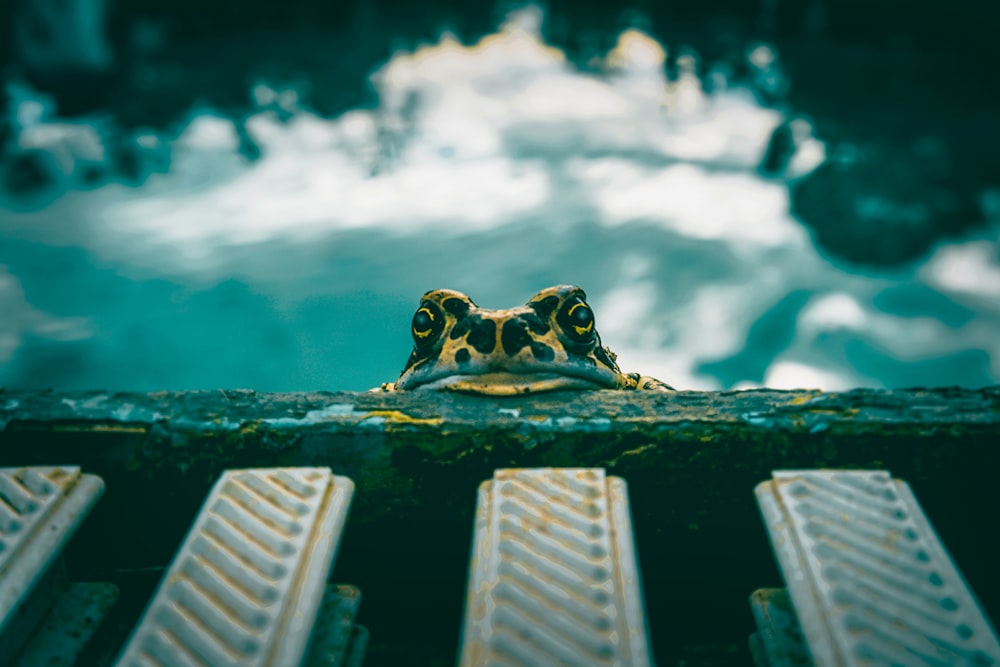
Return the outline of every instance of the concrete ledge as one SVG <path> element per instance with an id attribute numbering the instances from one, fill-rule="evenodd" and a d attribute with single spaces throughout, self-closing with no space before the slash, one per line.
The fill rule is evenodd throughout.
<path id="1" fill-rule="evenodd" d="M 111 575 L 167 565 L 212 484 L 226 467 L 325 466 L 354 480 L 357 490 L 335 577 L 359 585 L 366 598 L 363 623 L 371 629 L 370 661 L 372 665 L 454 661 L 477 485 L 500 467 L 566 466 L 604 467 L 628 482 L 655 654 L 659 663 L 737 664 L 753 626 L 746 599 L 754 589 L 781 584 L 753 497 L 753 487 L 777 469 L 828 467 L 886 469 L 909 482 L 990 616 L 1000 616 L 1000 578 L 995 571 L 1000 535 L 981 532 L 981 516 L 1000 513 L 1000 495 L 994 492 L 1000 472 L 1000 386 L 978 390 L 950 388 L 828 393 L 809 391 L 681 392 L 676 394 L 599 392 L 548 394 L 502 399 L 424 393 L 404 394 L 333 393 L 261 394 L 250 391 L 211 391 L 149 394 L 0 391 L 0 466 L 73 464 L 106 480 L 106 496 L 81 531 L 72 559 L 83 576 L 118 582 L 125 600 L 130 584 Z M 400 595 L 416 584 L 433 586 L 441 605 L 429 614 L 427 597 Z M 411 647 L 411 653 L 393 654 L 393 646 Z"/>
<path id="2" fill-rule="evenodd" d="M 260 394 L 250 390 L 142 393 L 68 393 L 0 391 L 0 465 L 72 463 L 114 479 L 118 474 L 154 479 L 177 474 L 206 490 L 226 467 L 327 465 L 354 479 L 372 502 L 355 505 L 354 521 L 366 521 L 403 505 L 423 505 L 419 482 L 435 471 L 451 484 L 489 478 L 496 467 L 537 466 L 604 466 L 620 475 L 633 471 L 687 476 L 708 473 L 701 481 L 708 493 L 720 481 L 728 489 L 732 470 L 742 469 L 756 482 L 767 478 L 774 467 L 853 467 L 886 468 L 910 481 L 999 459 L 1000 443 L 1000 386 L 979 390 L 949 388 L 890 391 L 858 390 L 839 394 L 810 391 L 681 392 L 673 395 L 613 392 L 556 393 L 501 399 L 426 393 L 391 394 L 345 393 Z"/>

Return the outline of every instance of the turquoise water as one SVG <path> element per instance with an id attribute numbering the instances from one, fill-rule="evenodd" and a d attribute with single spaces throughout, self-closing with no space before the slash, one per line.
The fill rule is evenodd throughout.
<path id="1" fill-rule="evenodd" d="M 300 107 L 293 92 L 255 87 L 259 109 L 246 126 L 263 151 L 256 162 L 241 157 L 233 124 L 208 107 L 194 107 L 173 134 L 137 133 L 148 177 L 139 188 L 107 180 L 83 185 L 85 168 L 106 159 L 100 118 L 65 121 L 30 91 L 20 90 L 21 145 L 46 148 L 58 182 L 36 200 L 0 200 L 0 386 L 148 390 L 246 387 L 263 391 L 365 389 L 395 378 L 409 353 L 409 319 L 422 292 L 442 286 L 467 292 L 483 308 L 515 306 L 550 284 L 575 283 L 587 290 L 604 342 L 617 352 L 623 369 L 657 376 L 680 388 L 703 389 L 761 386 L 843 389 L 855 386 L 982 385 L 1000 382 L 1000 225 L 939 244 L 926 257 L 905 266 L 877 271 L 854 268 L 826 257 L 789 210 L 789 187 L 833 156 L 806 118 L 761 104 L 751 90 L 728 82 L 724 70 L 695 77 L 693 54 L 669 80 L 663 74 L 664 47 L 638 31 L 626 32 L 605 59 L 602 74 L 582 73 L 539 37 L 537 13 L 514 14 L 498 32 L 470 48 L 449 38 L 414 52 L 397 52 L 373 77 L 379 104 L 325 120 Z M 757 169 L 774 127 L 790 120 L 797 149 L 781 178 L 765 178 Z M 765 74 L 778 56 L 762 44 L 749 54 Z M 985 191 L 984 208 L 997 196 Z"/>

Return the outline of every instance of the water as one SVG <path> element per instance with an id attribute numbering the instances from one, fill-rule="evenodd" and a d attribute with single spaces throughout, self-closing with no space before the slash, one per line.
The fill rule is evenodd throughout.
<path id="1" fill-rule="evenodd" d="M 679 59 L 679 74 L 667 80 L 663 72 L 664 47 L 639 31 L 626 31 L 604 61 L 605 74 L 582 73 L 539 37 L 540 12 L 515 12 L 498 31 L 470 48 L 445 35 L 438 44 L 393 56 L 374 76 L 379 105 L 325 120 L 298 106 L 294 92 L 255 87 L 260 109 L 246 124 L 263 153 L 255 162 L 242 158 L 234 125 L 207 107 L 193 107 L 174 135 L 139 133 L 147 180 L 139 187 L 107 179 L 84 187 L 80 174 L 107 159 L 102 118 L 62 121 L 32 92 L 21 90 L 22 146 L 45 146 L 62 180 L 36 200 L 0 199 L 0 386 L 145 390 L 248 387 L 263 391 L 366 389 L 396 377 L 410 350 L 408 322 L 422 292 L 442 286 L 467 292 L 480 306 L 499 308 L 522 303 L 543 286 L 574 282 L 587 290 L 604 342 L 617 352 L 622 369 L 657 376 L 680 388 L 804 387 L 837 390 L 856 386 L 985 385 L 1000 379 L 1000 271 L 998 226 L 938 245 L 926 258 L 900 268 L 863 271 L 825 257 L 789 210 L 789 185 L 834 156 L 796 112 L 765 107 L 753 90 L 733 84 L 722 70 L 695 77 L 694 53 Z M 798 141 L 788 170 L 780 179 L 763 177 L 757 168 L 774 128 L 788 120 Z M 764 44 L 748 51 L 764 82 L 777 85 L 774 52 Z M 996 192 L 983 192 L 983 206 L 997 214 Z"/>

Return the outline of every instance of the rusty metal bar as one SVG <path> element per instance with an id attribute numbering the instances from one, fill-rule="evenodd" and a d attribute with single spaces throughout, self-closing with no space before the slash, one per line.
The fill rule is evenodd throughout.
<path id="1" fill-rule="evenodd" d="M 639 667 L 652 664 L 624 480 L 605 476 L 604 469 L 497 469 L 492 479 L 480 485 L 460 660 L 462 667 L 486 665 L 566 665 L 594 667 L 604 665 Z"/>
<path id="2" fill-rule="evenodd" d="M 117 662 L 118 666 L 179 665 L 214 667 L 282 667 L 302 664 L 348 512 L 354 486 L 350 479 L 333 475 L 327 468 L 277 468 L 227 471 L 215 485 L 143 617 Z"/>
<path id="3" fill-rule="evenodd" d="M 991 665 L 1000 663 L 1000 642 L 987 617 L 905 482 L 891 478 L 887 471 L 775 471 L 771 480 L 756 486 L 757 500 L 814 664 L 819 667 L 879 664 L 938 664 Z"/>
<path id="4" fill-rule="evenodd" d="M 63 589 L 66 581 L 61 562 L 62 550 L 103 492 L 103 481 L 95 476 L 82 474 L 80 468 L 72 466 L 0 468 L 0 664 L 6 664 L 17 652 Z"/>

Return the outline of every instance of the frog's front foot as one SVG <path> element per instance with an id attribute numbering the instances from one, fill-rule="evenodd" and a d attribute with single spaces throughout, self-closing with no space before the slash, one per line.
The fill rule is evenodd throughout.
<path id="1" fill-rule="evenodd" d="M 643 376 L 638 373 L 628 373 L 629 382 L 627 389 L 639 390 L 642 391 L 646 390 L 653 391 L 666 391 L 670 392 L 675 391 L 674 387 L 662 381 L 650 376 Z"/>

